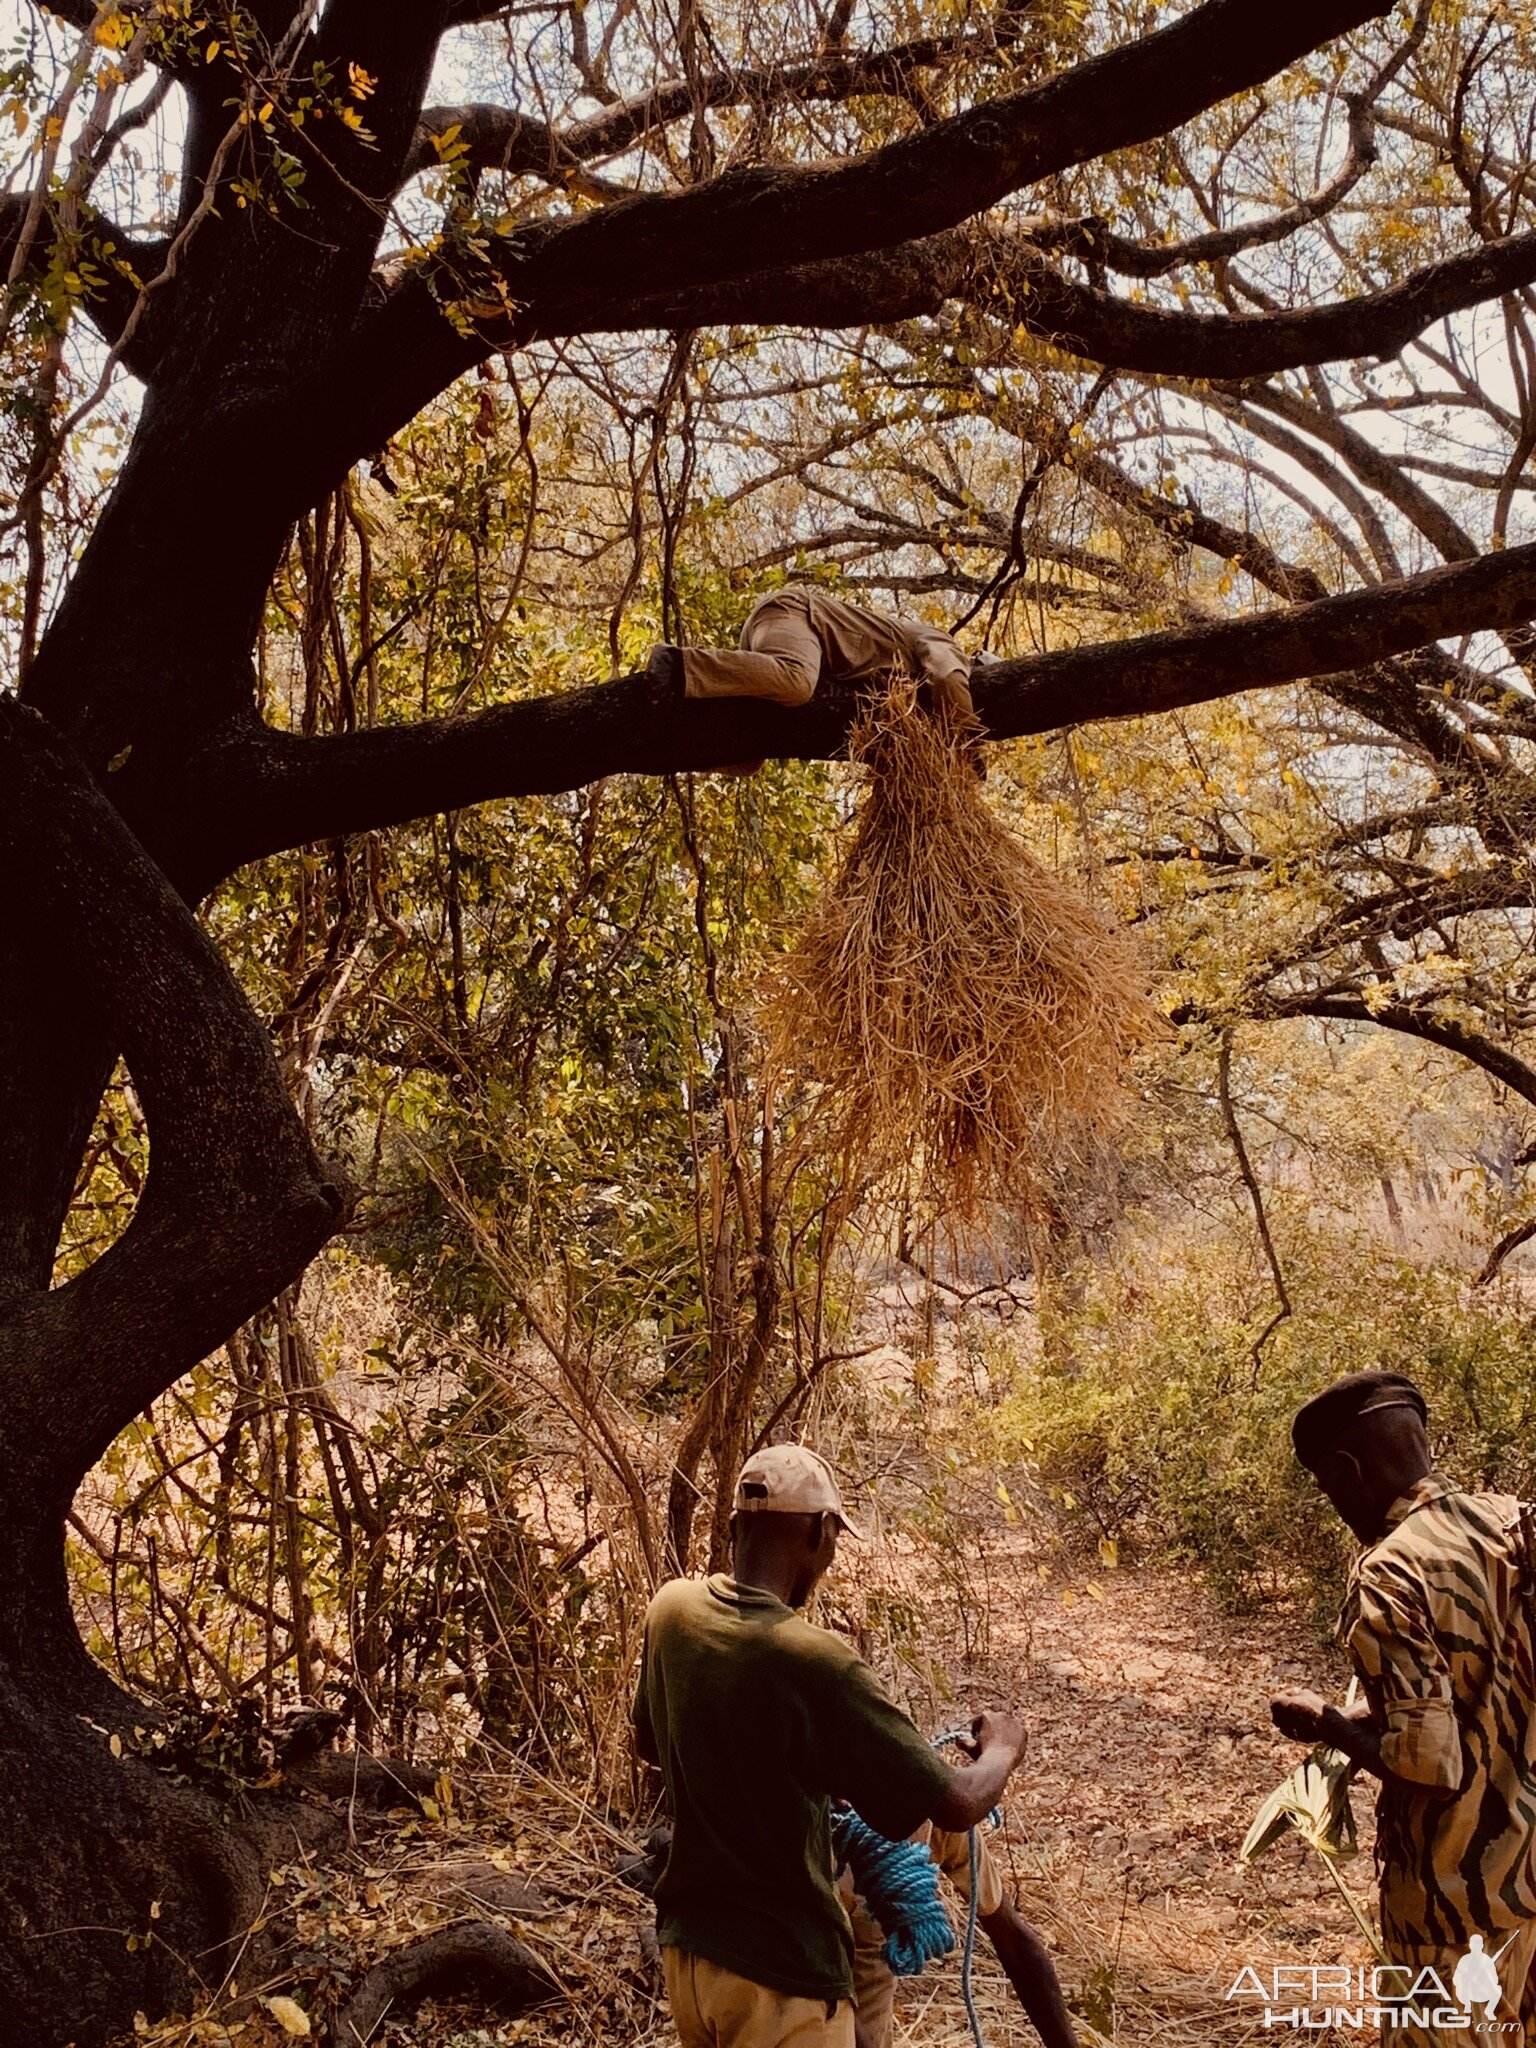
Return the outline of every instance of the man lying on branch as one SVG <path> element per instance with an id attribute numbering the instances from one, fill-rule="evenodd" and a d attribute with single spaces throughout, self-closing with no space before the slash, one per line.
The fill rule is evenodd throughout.
<path id="1" fill-rule="evenodd" d="M 970 688 L 971 660 L 950 635 L 921 621 L 869 611 L 811 585 L 792 585 L 764 596 L 753 607 L 743 627 L 738 649 L 686 648 L 659 642 L 650 655 L 646 673 L 668 687 L 694 699 L 752 697 L 796 709 L 809 703 L 823 677 L 855 683 L 903 672 L 927 686 L 931 705 L 963 729 L 976 723 Z"/>

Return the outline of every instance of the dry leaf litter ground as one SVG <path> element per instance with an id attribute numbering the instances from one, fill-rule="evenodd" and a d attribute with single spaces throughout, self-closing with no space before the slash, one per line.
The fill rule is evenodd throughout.
<path id="1" fill-rule="evenodd" d="M 1030 1757 L 1008 1800 L 1005 1832 L 993 1839 L 1025 1912 L 1047 1933 L 1085 2031 L 1119 2044 L 1237 2043 L 1266 2037 L 1255 2002 L 1225 1998 L 1242 1965 L 1362 1960 L 1360 1941 L 1320 1865 L 1291 1844 L 1245 1870 L 1234 1859 L 1252 1812 L 1295 1755 L 1268 1727 L 1266 1700 L 1278 1684 L 1338 1685 L 1338 1661 L 1296 1621 L 1225 1616 L 1202 1589 L 1166 1570 L 1075 1571 L 1057 1556 L 1048 1581 L 1027 1535 L 1015 1529 L 987 1560 L 991 1622 L 985 1649 L 924 1637 L 966 1707 L 1017 1699 L 1032 1726 Z M 271 1906 L 285 1946 L 270 1991 L 298 1995 L 322 2039 L 325 2016 L 363 1967 L 391 1948 L 463 1916 L 494 1919 L 525 1940 L 569 1988 L 569 2004 L 516 2019 L 498 2019 L 482 2002 L 430 2003 L 385 2025 L 377 2038 L 392 2048 L 496 2048 L 509 2043 L 671 2043 L 646 1942 L 649 1907 L 612 1869 L 635 1835 L 583 1802 L 579 1794 L 524 1769 L 466 1780 L 438 1818 L 358 1819 L 356 1849 L 342 1869 L 291 1864 L 276 1875 Z M 968 2040 L 955 1958 L 901 1988 L 899 2048 L 961 2048 Z M 293 2041 L 283 2019 L 264 2009 L 244 2022 L 149 2030 L 144 2040 L 260 2048 Z M 1020 2048 L 1036 2040 L 986 1951 L 977 1962 L 978 2001 L 991 2048 Z M 1344 1874 L 1360 1897 L 1370 1891 L 1368 1801 L 1357 1792 L 1363 1854 Z"/>

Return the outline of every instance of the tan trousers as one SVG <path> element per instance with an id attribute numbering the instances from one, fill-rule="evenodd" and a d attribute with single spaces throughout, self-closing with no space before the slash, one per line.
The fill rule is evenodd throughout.
<path id="1" fill-rule="evenodd" d="M 827 2001 L 793 1997 L 769 1989 L 695 1954 L 669 1946 L 663 1949 L 666 1989 L 682 2048 L 855 2048 L 854 2006 L 845 1999 L 829 2011 Z"/>
<path id="2" fill-rule="evenodd" d="M 687 648 L 683 656 L 686 696 L 702 698 L 751 696 L 795 709 L 809 702 L 820 678 L 825 653 L 820 638 L 801 607 L 761 605 L 748 620 L 739 650 Z"/>
<path id="3" fill-rule="evenodd" d="M 968 657 L 948 635 L 922 624 L 869 614 L 819 593 L 793 588 L 760 601 L 748 617 L 738 650 L 691 648 L 682 651 L 685 693 L 690 698 L 753 697 L 794 709 L 809 703 L 831 657 L 832 672 L 857 678 L 899 668 L 921 674 L 938 700 L 966 719 L 971 716 Z"/>
<path id="4" fill-rule="evenodd" d="M 861 1901 L 852 1898 L 845 1879 L 839 1880 L 855 1936 L 853 1971 L 859 2048 L 891 2048 L 894 2036 L 894 2008 L 896 1981 L 883 1955 L 884 1935 Z M 969 1855 L 967 1834 L 931 1829 L 927 1824 L 913 1839 L 927 1839 L 933 1861 L 964 1899 L 969 1899 Z M 978 1842 L 978 1908 L 982 1919 L 997 1913 L 1004 1898 L 1001 1872 L 984 1839 Z"/>

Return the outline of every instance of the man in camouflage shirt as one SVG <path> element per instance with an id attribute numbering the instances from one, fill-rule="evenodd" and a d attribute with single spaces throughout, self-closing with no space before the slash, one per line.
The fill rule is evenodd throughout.
<path id="1" fill-rule="evenodd" d="M 1418 2012 L 1458 2000 L 1407 1995 L 1426 1968 L 1450 1991 L 1467 1954 L 1496 1961 L 1502 1997 L 1489 2024 L 1503 2038 L 1536 2043 L 1536 1676 L 1533 1666 L 1536 1602 L 1529 1522 L 1512 1496 L 1462 1491 L 1432 1466 L 1424 1398 L 1412 1381 L 1394 1372 L 1349 1374 L 1300 1409 L 1292 1426 L 1296 1453 L 1363 1545 L 1352 1573 L 1340 1629 L 1365 1693 L 1360 1708 L 1348 1715 L 1309 1692 L 1290 1692 L 1272 1703 L 1275 1724 L 1295 1740 L 1329 1743 L 1380 1780 L 1377 1845 L 1383 1941 L 1390 1963 L 1405 1966 L 1393 1988 Z M 1391 2048 L 1467 2040 L 1467 2030 L 1414 2022 L 1384 2027 Z"/>

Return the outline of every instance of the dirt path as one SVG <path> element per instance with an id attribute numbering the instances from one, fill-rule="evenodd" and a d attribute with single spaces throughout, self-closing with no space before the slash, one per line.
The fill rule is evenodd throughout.
<path id="1" fill-rule="evenodd" d="M 1307 1682 L 1338 1695 L 1340 1662 L 1295 1622 L 1225 1616 L 1201 1586 L 1166 1570 L 1068 1572 L 1056 1555 L 1047 1580 L 1022 1530 L 1002 1549 L 988 1547 L 984 1654 L 945 1638 L 977 1613 L 960 1586 L 888 1548 L 869 1556 L 866 1591 L 899 1589 L 922 1646 L 955 1692 L 918 1710 L 930 1726 L 966 1707 L 1018 1701 L 1033 1729 L 1029 1763 L 1009 1796 L 1003 1837 L 993 1838 L 1024 1912 L 1045 1932 L 1084 2025 L 1083 2048 L 1220 2048 L 1336 2038 L 1263 2031 L 1261 2009 L 1225 1997 L 1242 1967 L 1363 1960 L 1363 1942 L 1318 1862 L 1293 1841 L 1246 1870 L 1235 1856 L 1259 1802 L 1296 1759 L 1269 1727 L 1266 1702 L 1277 1685 Z M 573 1791 L 526 1771 L 478 1780 L 470 1814 L 445 1813 L 428 1828 L 411 1823 L 370 1846 L 349 1876 L 296 1866 L 281 1876 L 305 1972 L 323 1956 L 348 1979 L 366 1957 L 463 1909 L 442 1897 L 444 1861 L 473 1855 L 536 1885 L 551 1907 L 546 1917 L 504 1921 L 545 1956 L 571 1990 L 571 2003 L 519 2020 L 498 2020 L 479 2002 L 423 2009 L 386 2027 L 380 2048 L 598 2048 L 676 2048 L 653 1967 L 642 1958 L 646 1903 L 612 1874 L 625 1834 Z M 971 2048 L 954 1957 L 900 1988 L 896 2048 Z M 975 1980 L 988 2048 L 1039 2048 L 983 1941 Z M 1371 1896 L 1368 1799 L 1357 1794 L 1363 1853 L 1345 1872 L 1358 1898 Z M 279 2048 L 279 2029 L 260 2020 L 238 2037 L 241 2048 Z"/>
<path id="2" fill-rule="evenodd" d="M 1004 1853 L 1024 1907 L 1047 1931 L 1072 1994 L 1107 2039 L 1126 2044 L 1235 2042 L 1260 2037 L 1256 2001 L 1230 2002 L 1225 1996 L 1244 1964 L 1362 1961 L 1362 1938 L 1318 1859 L 1293 1839 L 1250 1867 L 1237 1864 L 1237 1853 L 1259 1802 L 1299 1757 L 1270 1727 L 1266 1703 L 1276 1688 L 1307 1683 L 1338 1697 L 1342 1661 L 1295 1621 L 1225 1616 L 1201 1586 L 1169 1571 L 1122 1571 L 1083 1577 L 1042 1585 L 1021 1557 L 1016 1599 L 999 1601 L 987 1658 L 968 1673 L 974 1695 L 1016 1696 L 1028 1714 L 1033 1737 L 1026 1773 L 1009 1803 Z M 911 1987 L 902 2007 L 905 2045 L 938 2048 L 970 2041 L 949 1972 L 946 1981 Z M 1037 2040 L 989 1969 L 983 1997 L 989 2048 L 1014 2048 Z M 1355 1794 L 1363 1854 L 1343 1872 L 1357 1898 L 1371 1899 L 1370 1798 Z"/>

